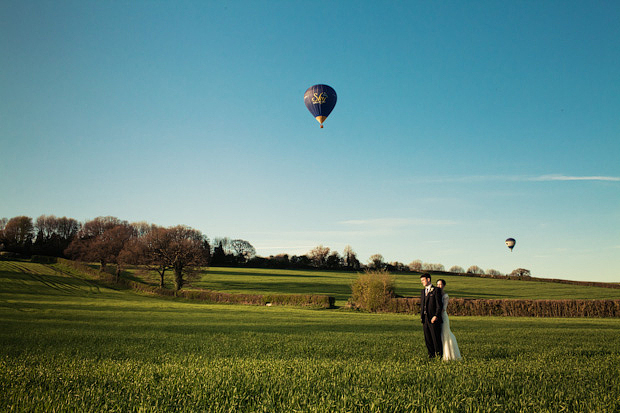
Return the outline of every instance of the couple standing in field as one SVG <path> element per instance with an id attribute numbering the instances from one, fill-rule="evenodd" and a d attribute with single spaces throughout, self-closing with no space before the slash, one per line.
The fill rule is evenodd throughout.
<path id="1" fill-rule="evenodd" d="M 429 358 L 432 359 L 438 356 L 445 360 L 457 360 L 461 359 L 460 353 L 456 339 L 450 328 L 447 313 L 447 309 L 449 297 L 445 291 L 446 282 L 442 279 L 437 280 L 437 287 L 433 286 L 430 274 L 426 273 L 421 275 L 420 279 L 424 288 L 421 292 L 420 305 L 421 303 L 421 321 L 423 325 L 425 341 L 428 351 Z"/>

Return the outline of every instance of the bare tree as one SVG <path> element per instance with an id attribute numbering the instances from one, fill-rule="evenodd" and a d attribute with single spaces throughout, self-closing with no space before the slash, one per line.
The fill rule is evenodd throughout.
<path id="1" fill-rule="evenodd" d="M 34 245 L 34 251 L 38 254 L 57 256 L 61 256 L 78 232 L 80 228 L 79 222 L 74 219 L 65 217 L 59 218 L 53 215 L 41 215 L 35 221 L 36 239 Z"/>
<path id="2" fill-rule="evenodd" d="M 150 224 L 145 221 L 138 221 L 140 222 L 135 222 L 130 224 L 131 227 L 134 228 L 135 235 L 138 237 L 143 237 L 145 236 L 152 230 L 156 227 L 154 224 Z"/>
<path id="3" fill-rule="evenodd" d="M 103 258 L 108 262 L 116 264 L 116 278 L 118 282 L 120 276 L 123 262 L 118 259 L 125 246 L 135 234 L 133 228 L 128 225 L 118 225 L 108 230 L 107 230 L 93 242 L 92 246 L 95 250 L 95 256 L 98 257 L 100 262 Z"/>
<path id="4" fill-rule="evenodd" d="M 128 225 L 127 221 L 124 221 L 112 216 L 106 216 L 104 217 L 98 217 L 86 222 L 82 227 L 79 234 L 78 233 L 78 238 L 83 239 L 89 239 L 94 238 L 102 234 L 107 230 L 119 225 Z"/>
<path id="5" fill-rule="evenodd" d="M 35 224 L 37 234 L 37 238 L 41 238 L 43 242 L 49 241 L 57 232 L 58 222 L 57 218 L 53 215 L 41 215 L 36 219 Z"/>
<path id="6" fill-rule="evenodd" d="M 422 265 L 422 270 L 425 271 L 432 271 L 433 267 L 433 264 L 424 262 Z"/>
<path id="7" fill-rule="evenodd" d="M 128 242 L 123 250 L 119 259 L 124 263 L 135 264 L 144 264 L 148 270 L 156 271 L 160 278 L 160 287 L 164 288 L 164 280 L 166 272 L 172 268 L 172 263 L 168 258 L 167 250 L 169 249 L 170 239 L 169 233 L 167 229 L 162 227 L 152 226 L 151 230 L 143 236 L 135 238 Z"/>
<path id="8" fill-rule="evenodd" d="M 330 251 L 330 247 L 323 247 L 321 244 L 313 249 L 307 254 L 308 256 L 316 267 L 320 268 L 324 267 L 325 263 Z"/>
<path id="9" fill-rule="evenodd" d="M 32 218 L 25 216 L 18 216 L 7 221 L 0 233 L 0 243 L 4 243 L 5 248 L 9 251 L 18 252 L 29 253 L 33 238 L 34 232 L 34 227 Z"/>
<path id="10" fill-rule="evenodd" d="M 165 251 L 168 262 L 170 262 L 175 274 L 175 289 L 178 291 L 183 287 L 186 277 L 191 275 L 208 262 L 208 257 L 204 245 L 204 237 L 201 232 L 186 226 L 179 225 L 168 229 L 170 240 L 168 247 Z"/>
<path id="11" fill-rule="evenodd" d="M 476 265 L 472 265 L 474 266 L 470 266 L 467 270 L 467 273 L 476 274 L 483 274 L 485 273 L 483 269 L 480 267 Z"/>
<path id="12" fill-rule="evenodd" d="M 369 257 L 368 263 L 369 267 L 373 269 L 380 270 L 384 268 L 385 267 L 385 263 L 384 258 L 381 254 L 373 254 L 373 255 Z"/>
<path id="13" fill-rule="evenodd" d="M 236 253 L 232 245 L 232 240 L 228 237 L 216 237 L 213 241 L 214 245 L 219 246 L 223 249 L 224 254 L 228 254 L 227 255 Z"/>
<path id="14" fill-rule="evenodd" d="M 443 264 L 437 263 L 426 263 L 422 264 L 422 269 L 426 271 L 445 271 L 445 268 Z"/>
<path id="15" fill-rule="evenodd" d="M 531 277 L 531 273 L 530 270 L 522 268 L 518 268 L 514 270 L 513 270 L 510 275 L 522 279 L 526 279 Z"/>
<path id="16" fill-rule="evenodd" d="M 208 264 L 209 252 L 209 245 L 204 235 L 199 231 L 186 226 L 179 225 L 174 227 L 164 228 L 155 226 L 144 236 L 128 243 L 121 257 L 127 262 L 146 264 L 148 269 L 157 271 L 160 277 L 160 286 L 164 288 L 164 280 L 167 270 L 174 270 L 174 284 L 177 291 L 182 288 L 186 280 L 197 272 L 201 266 Z"/>
<path id="17" fill-rule="evenodd" d="M 486 274 L 494 276 L 499 276 L 504 275 L 501 272 L 495 269 L 487 269 L 486 272 Z"/>
<path id="18" fill-rule="evenodd" d="M 57 219 L 57 231 L 60 237 L 65 241 L 70 242 L 77 234 L 81 228 L 81 226 L 78 221 L 72 218 L 63 217 Z"/>
<path id="19" fill-rule="evenodd" d="M 350 245 L 346 245 L 343 252 L 343 259 L 345 267 L 349 269 L 354 269 L 356 270 L 360 268 L 360 263 L 357 257 L 357 255 L 354 251 Z"/>
<path id="20" fill-rule="evenodd" d="M 418 272 L 422 271 L 423 265 L 422 261 L 420 260 L 413 260 L 408 266 L 410 271 L 413 271 Z"/>
<path id="21" fill-rule="evenodd" d="M 114 217 L 99 217 L 85 223 L 76 237 L 67 248 L 66 253 L 75 259 L 83 261 L 94 261 L 99 263 L 101 271 L 104 271 L 108 263 L 118 263 L 118 257 L 125 245 L 134 234 L 133 228 L 129 226 L 127 222 Z M 120 267 L 117 267 L 117 277 L 120 272 Z"/>
<path id="22" fill-rule="evenodd" d="M 464 273 L 465 271 L 461 266 L 455 265 L 456 266 L 452 266 L 449 271 L 455 273 Z"/>
<path id="23" fill-rule="evenodd" d="M 246 262 L 250 259 L 256 256 L 256 249 L 252 246 L 250 242 L 240 239 L 236 239 L 231 241 L 231 246 L 236 256 L 244 262 Z"/>

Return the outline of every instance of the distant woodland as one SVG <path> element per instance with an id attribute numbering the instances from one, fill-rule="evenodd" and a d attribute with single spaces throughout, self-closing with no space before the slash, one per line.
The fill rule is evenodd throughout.
<path id="1" fill-rule="evenodd" d="M 312 269 L 348 271 L 383 270 L 390 272 L 415 272 L 452 273 L 467 276 L 576 283 L 572 281 L 532 278 L 529 269 L 519 268 L 506 275 L 494 269 L 484 269 L 476 265 L 465 268 L 455 265 L 448 270 L 441 264 L 424 262 L 418 259 L 414 260 L 407 265 L 400 262 L 386 262 L 381 254 L 373 254 L 366 263 L 362 263 L 351 246 L 347 245 L 341 253 L 320 244 L 304 255 L 277 254 L 266 257 L 258 256 L 253 245 L 247 240 L 222 237 L 210 239 L 200 231 L 184 225 L 164 227 L 144 222 L 130 222 L 111 216 L 99 217 L 83 222 L 72 218 L 42 215 L 35 219 L 27 216 L 0 219 L 0 257 L 30 258 L 34 256 L 67 258 L 74 260 L 99 263 L 102 271 L 112 263 L 118 275 L 126 265 L 141 265 L 159 273 L 162 286 L 165 273 L 169 271 L 175 274 L 175 285 L 178 290 L 182 287 L 185 279 L 204 266 L 224 266 L 285 269 Z M 598 285 L 604 283 L 588 283 Z"/>

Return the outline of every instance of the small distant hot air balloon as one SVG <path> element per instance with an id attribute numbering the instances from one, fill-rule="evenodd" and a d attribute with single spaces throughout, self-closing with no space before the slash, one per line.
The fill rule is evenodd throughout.
<path id="1" fill-rule="evenodd" d="M 516 243 L 516 240 L 513 238 L 510 238 L 506 239 L 505 244 L 510 248 L 511 252 Z"/>
<path id="2" fill-rule="evenodd" d="M 323 123 L 336 105 L 337 95 L 334 89 L 327 85 L 321 84 L 316 84 L 307 89 L 304 95 L 304 102 L 307 108 L 320 124 L 323 129 Z"/>

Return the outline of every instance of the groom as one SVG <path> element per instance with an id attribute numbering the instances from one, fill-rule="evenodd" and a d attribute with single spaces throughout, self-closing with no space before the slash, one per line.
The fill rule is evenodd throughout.
<path id="1" fill-rule="evenodd" d="M 430 274 L 424 273 L 419 277 L 424 288 L 421 292 L 420 304 L 421 306 L 421 321 L 423 325 L 424 335 L 429 357 L 431 359 L 437 356 L 442 357 L 443 353 L 443 347 L 441 337 L 442 320 L 441 316 L 443 308 L 442 295 L 441 290 L 433 286 Z"/>

